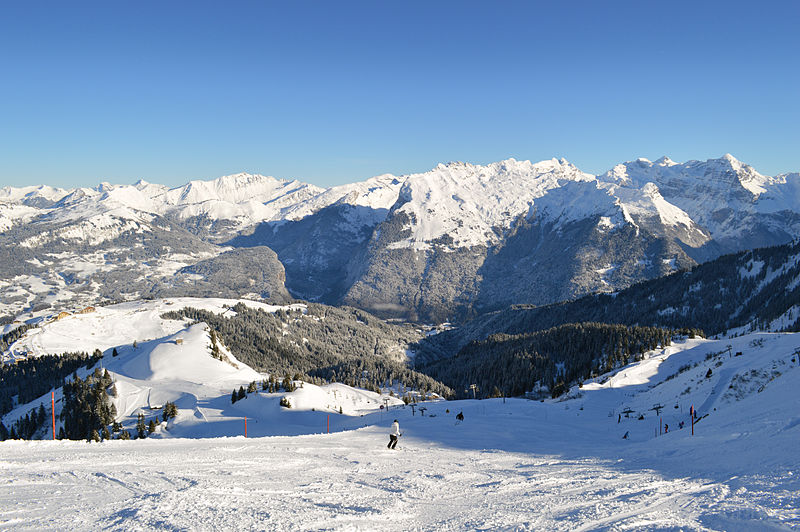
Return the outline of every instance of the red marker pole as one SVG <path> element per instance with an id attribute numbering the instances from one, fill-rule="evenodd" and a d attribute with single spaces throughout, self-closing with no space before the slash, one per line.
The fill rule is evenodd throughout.
<path id="1" fill-rule="evenodd" d="M 691 434 L 694 435 L 694 422 L 695 418 L 693 404 L 690 409 L 691 423 Z"/>
<path id="2" fill-rule="evenodd" d="M 54 391 L 51 391 L 51 404 L 52 420 L 52 424 L 53 440 L 57 439 L 56 438 L 55 427 L 55 419 L 54 398 Z"/>
<path id="3" fill-rule="evenodd" d="M 246 439 L 247 437 L 247 419 L 245 415 L 244 420 L 244 435 Z"/>

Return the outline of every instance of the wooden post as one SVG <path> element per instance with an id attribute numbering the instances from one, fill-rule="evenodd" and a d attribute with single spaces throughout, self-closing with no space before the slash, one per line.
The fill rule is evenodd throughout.
<path id="1" fill-rule="evenodd" d="M 57 439 L 56 438 L 55 427 L 55 419 L 54 398 L 54 391 L 51 391 L 51 402 L 52 422 L 53 440 Z"/>

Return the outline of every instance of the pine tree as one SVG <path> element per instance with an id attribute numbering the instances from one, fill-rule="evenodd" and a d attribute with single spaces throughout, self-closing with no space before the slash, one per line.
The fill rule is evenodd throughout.
<path id="1" fill-rule="evenodd" d="M 178 413 L 177 405 L 173 402 L 166 402 L 163 408 L 163 412 L 162 417 L 165 422 L 172 418 L 176 417 Z"/>
<path id="2" fill-rule="evenodd" d="M 107 427 L 103 427 L 101 434 L 103 441 L 109 440 L 111 439 L 111 435 Z"/>
<path id="3" fill-rule="evenodd" d="M 98 442 L 100 442 L 100 435 L 97 429 L 92 429 L 89 439 L 89 441 Z"/>
<path id="4" fill-rule="evenodd" d="M 136 429 L 138 438 L 142 439 L 147 436 L 146 432 L 145 417 L 143 413 L 139 413 L 137 419 Z"/>
<path id="5" fill-rule="evenodd" d="M 240 385 L 237 396 L 237 400 L 245 399 L 246 398 L 246 394 L 245 389 L 241 386 Z"/>
<path id="6" fill-rule="evenodd" d="M 256 381 L 252 381 L 249 385 L 247 391 L 247 393 L 253 393 L 257 391 L 257 386 Z"/>
<path id="7" fill-rule="evenodd" d="M 238 399 L 238 395 L 236 390 L 235 389 L 232 391 L 231 398 L 231 402 L 232 404 L 236 402 Z"/>
<path id="8" fill-rule="evenodd" d="M 112 351 L 112 357 L 117 357 L 119 353 L 118 352 L 116 347 L 114 347 Z"/>
<path id="9" fill-rule="evenodd" d="M 213 327 L 210 331 L 210 337 L 212 346 L 211 347 L 211 356 L 217 359 L 222 360 L 222 355 L 221 355 L 218 343 L 217 335 Z"/>
<path id="10" fill-rule="evenodd" d="M 152 418 L 148 424 L 147 431 L 148 429 L 148 434 L 152 434 L 156 429 L 156 424 L 154 420 Z"/>

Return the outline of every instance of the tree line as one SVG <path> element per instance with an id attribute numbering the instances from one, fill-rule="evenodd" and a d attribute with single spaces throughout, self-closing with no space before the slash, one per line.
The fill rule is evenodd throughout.
<path id="1" fill-rule="evenodd" d="M 537 332 L 516 335 L 494 334 L 485 339 L 470 342 L 454 356 L 426 363 L 419 369 L 452 387 L 459 398 L 472 397 L 472 384 L 477 385 L 476 397 L 507 396 L 519 396 L 536 389 L 545 389 L 554 397 L 562 394 L 573 385 L 639 359 L 644 352 L 669 345 L 675 331 L 654 327 L 631 327 L 598 323 L 579 323 L 563 325 Z"/>
<path id="2" fill-rule="evenodd" d="M 13 409 L 15 404 L 25 404 L 45 394 L 52 389 L 63 386 L 67 377 L 81 367 L 92 368 L 102 357 L 102 353 L 96 352 L 92 355 L 82 352 L 64 353 L 60 355 L 46 355 L 19 360 L 15 363 L 6 364 L 0 367 L 0 415 L 6 414 Z"/>
<path id="3" fill-rule="evenodd" d="M 374 389 L 399 382 L 406 387 L 435 393 L 447 397 L 454 393 L 447 386 L 424 374 L 408 367 L 404 348 L 421 337 L 421 333 L 410 327 L 390 325 L 361 310 L 346 307 L 338 308 L 308 303 L 307 312 L 280 310 L 274 313 L 250 308 L 240 303 L 233 307 L 236 314 L 229 317 L 198 309 L 188 308 L 163 314 L 166 319 L 187 319 L 197 322 L 205 322 L 236 358 L 258 371 L 277 375 L 296 374 L 312 383 L 315 379 Z"/>

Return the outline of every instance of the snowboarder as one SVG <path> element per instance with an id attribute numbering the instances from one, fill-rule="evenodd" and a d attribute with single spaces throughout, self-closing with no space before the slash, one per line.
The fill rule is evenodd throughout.
<path id="1" fill-rule="evenodd" d="M 463 421 L 464 419 L 463 410 L 462 412 L 458 412 L 460 413 L 456 415 L 456 419 L 459 421 Z"/>
<path id="2" fill-rule="evenodd" d="M 390 440 L 387 448 L 394 450 L 397 444 L 399 438 L 401 434 L 399 427 L 399 423 L 397 419 L 395 419 L 392 425 L 390 435 Z"/>
<path id="3" fill-rule="evenodd" d="M 664 427 L 664 433 L 666 434 L 668 431 L 668 424 L 665 424 Z"/>

